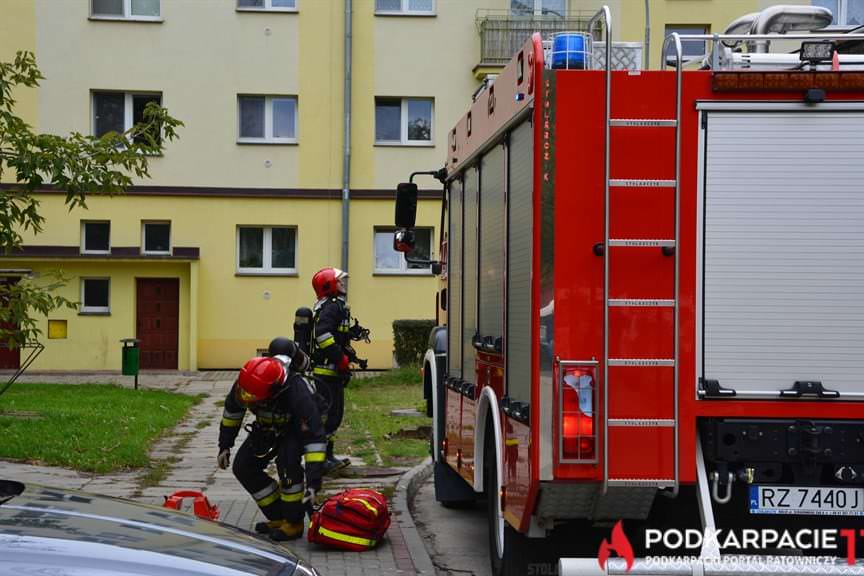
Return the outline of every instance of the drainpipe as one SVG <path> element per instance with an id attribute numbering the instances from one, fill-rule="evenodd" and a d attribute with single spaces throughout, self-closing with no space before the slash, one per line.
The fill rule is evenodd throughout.
<path id="1" fill-rule="evenodd" d="M 645 0 L 645 29 L 644 52 L 644 67 L 646 70 L 650 70 L 650 39 L 651 35 L 650 30 L 650 0 Z M 662 54 L 660 58 L 666 58 Z"/>
<path id="2" fill-rule="evenodd" d="M 352 0 L 345 0 L 344 65 L 344 84 L 343 89 L 344 97 L 343 106 L 344 116 L 343 139 L 343 173 L 342 196 L 342 236 L 341 269 L 347 272 L 349 268 L 349 240 L 350 176 L 351 144 L 351 96 L 352 54 Z"/>

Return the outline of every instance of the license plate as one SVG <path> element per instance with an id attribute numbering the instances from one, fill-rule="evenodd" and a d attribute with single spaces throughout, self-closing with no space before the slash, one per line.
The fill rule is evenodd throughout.
<path id="1" fill-rule="evenodd" d="M 808 515 L 835 515 L 864 516 L 864 488 L 838 488 L 816 487 L 782 486 L 750 486 L 749 508 L 750 514 L 785 514 Z"/>

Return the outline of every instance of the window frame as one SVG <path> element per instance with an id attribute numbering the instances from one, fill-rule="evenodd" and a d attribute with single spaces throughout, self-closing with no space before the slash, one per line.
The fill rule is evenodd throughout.
<path id="1" fill-rule="evenodd" d="M 851 0 L 837 0 L 838 6 L 837 14 L 834 14 L 834 21 L 831 25 L 840 26 L 862 26 L 864 23 L 860 24 L 848 24 L 848 18 L 849 4 Z M 811 2 L 811 6 L 816 6 L 812 1 Z"/>
<path id="2" fill-rule="evenodd" d="M 237 115 L 236 128 L 236 144 L 297 145 L 298 141 L 297 135 L 299 131 L 299 99 L 297 95 L 271 95 L 242 93 L 238 93 L 236 101 L 236 111 Z M 264 113 L 264 127 L 265 135 L 263 138 L 257 137 L 245 137 L 241 136 L 241 97 L 260 98 L 265 98 Z M 276 138 L 272 136 L 273 132 L 273 100 L 290 99 L 294 101 L 294 138 Z"/>
<path id="3" fill-rule="evenodd" d="M 377 110 L 379 101 L 388 100 L 400 100 L 400 140 L 378 140 L 377 135 L 377 124 L 374 130 L 375 146 L 382 146 L 435 147 L 435 97 L 419 97 L 375 96 L 375 112 L 377 117 Z M 428 101 L 432 103 L 430 114 L 430 136 L 429 140 L 408 140 L 408 101 L 416 101 Z"/>
<path id="4" fill-rule="evenodd" d="M 373 226 L 372 244 L 373 268 L 373 275 L 380 276 L 432 276 L 431 264 L 427 267 L 414 269 L 408 268 L 408 264 L 402 252 L 398 253 L 400 256 L 400 267 L 398 270 L 390 268 L 378 268 L 377 263 L 377 250 L 376 239 L 379 233 L 392 235 L 397 231 L 396 227 L 383 225 L 377 226 Z M 413 231 L 422 230 L 428 230 L 430 233 L 430 243 L 429 250 L 430 260 L 434 261 L 435 233 L 435 226 L 416 226 Z"/>
<path id="5" fill-rule="evenodd" d="M 511 0 L 509 9 L 511 17 L 522 18 L 542 17 L 551 15 L 547 13 L 544 14 L 543 0 L 530 0 L 533 5 L 533 10 L 532 14 L 521 14 L 517 15 L 513 14 L 512 0 Z M 554 15 L 563 19 L 567 16 L 568 4 L 567 0 L 564 0 L 564 14 Z"/>
<path id="6" fill-rule="evenodd" d="M 99 255 L 111 254 L 111 224 L 110 220 L 80 220 L 80 254 Z M 107 224 L 108 228 L 108 244 L 106 250 L 90 250 L 86 249 L 86 226 L 89 224 Z"/>
<path id="7" fill-rule="evenodd" d="M 158 92 L 138 91 L 130 92 L 119 90 L 111 90 L 91 89 L 91 135 L 96 137 L 96 105 L 95 100 L 97 94 L 124 94 L 124 124 L 123 131 L 125 132 L 132 128 L 134 124 L 134 97 L 139 96 L 158 96 L 160 106 L 164 105 L 163 92 Z"/>
<path id="8" fill-rule="evenodd" d="M 102 14 L 98 14 L 94 12 L 93 0 L 90 0 L 89 20 L 121 21 L 144 22 L 163 22 L 162 9 L 162 0 L 158 0 L 159 4 L 159 16 L 132 15 L 132 0 L 122 0 L 123 4 L 123 15 Z"/>
<path id="9" fill-rule="evenodd" d="M 682 62 L 694 62 L 708 57 L 708 40 L 682 40 Z M 696 23 L 690 24 L 679 24 L 666 24 L 664 28 L 664 38 L 668 37 L 671 33 L 677 32 L 680 34 L 692 34 L 692 32 L 681 33 L 677 30 L 688 28 L 695 29 L 701 29 L 700 34 L 710 34 L 711 25 L 707 24 L 700 24 Z M 703 52 L 699 55 L 687 55 L 685 52 L 684 44 L 701 42 L 703 46 Z M 674 47 L 671 46 L 666 48 L 674 57 Z M 667 58 L 670 54 L 664 53 L 663 58 Z"/>
<path id="10" fill-rule="evenodd" d="M 143 255 L 171 255 L 173 250 L 173 228 L 170 220 L 141 220 L 141 238 L 140 253 Z M 149 225 L 157 225 L 159 224 L 168 225 L 168 249 L 165 251 L 151 250 L 147 250 L 146 245 L 146 227 Z"/>
<path id="11" fill-rule="evenodd" d="M 376 0 L 374 14 L 377 16 L 424 16 L 428 17 L 437 15 L 437 0 L 432 0 L 432 6 L 431 10 L 410 10 L 410 0 L 400 0 L 401 4 L 400 10 L 379 10 L 377 0 Z"/>
<path id="12" fill-rule="evenodd" d="M 110 295 L 111 287 L 111 277 L 95 276 L 80 277 L 80 288 L 81 302 L 79 308 L 79 315 L 110 315 L 111 309 L 110 311 L 111 299 Z M 108 285 L 108 291 L 107 306 L 87 306 L 85 299 L 85 285 L 87 281 L 95 281 L 93 280 L 106 281 Z"/>
<path id="13" fill-rule="evenodd" d="M 272 0 L 263 0 L 263 5 L 261 8 L 253 7 L 241 7 L 239 4 L 239 0 L 235 0 L 235 8 L 237 12 L 250 12 L 257 13 L 266 12 L 289 13 L 298 13 L 299 11 L 297 4 L 299 0 L 294 0 L 294 8 L 278 7 L 272 7 Z"/>
<path id="14" fill-rule="evenodd" d="M 239 276 L 298 276 L 298 259 L 299 255 L 298 244 L 298 227 L 289 225 L 244 225 L 236 225 L 235 242 L 235 274 Z M 295 250 L 293 268 L 272 268 L 272 229 L 293 229 Z M 241 229 L 263 229 L 262 253 L 262 268 L 240 267 L 240 261 L 241 248 L 240 243 L 240 233 Z"/>

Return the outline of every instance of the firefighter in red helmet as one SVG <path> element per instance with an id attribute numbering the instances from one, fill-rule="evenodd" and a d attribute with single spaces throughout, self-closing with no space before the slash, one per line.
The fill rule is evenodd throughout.
<path id="1" fill-rule="evenodd" d="M 235 454 L 232 470 L 236 478 L 252 496 L 268 521 L 256 524 L 255 529 L 278 541 L 291 540 L 303 536 L 305 502 L 313 501 L 320 488 L 326 446 L 323 426 L 315 398 L 315 384 L 301 375 L 309 366 L 308 357 L 294 342 L 279 338 L 281 354 L 271 357 L 257 357 L 246 362 L 225 400 L 219 435 L 218 466 L 224 470 L 229 466 L 231 449 L 238 435 L 246 410 L 251 411 L 257 419 L 245 428 L 250 432 Z M 275 457 L 277 466 L 278 482 L 266 474 L 266 468 Z M 305 461 L 305 488 L 301 455 Z"/>
<path id="2" fill-rule="evenodd" d="M 324 465 L 324 474 L 328 474 L 347 466 L 351 461 L 336 459 L 334 455 L 334 436 L 342 421 L 344 409 L 344 388 L 350 378 L 350 360 L 348 352 L 350 348 L 349 333 L 351 325 L 350 309 L 346 301 L 348 273 L 336 268 L 328 267 L 318 271 L 312 278 L 312 285 L 318 300 L 313 309 L 313 335 L 311 343 L 313 370 L 316 379 L 328 388 L 329 406 L 325 419 L 325 432 L 327 439 L 326 459 Z"/>

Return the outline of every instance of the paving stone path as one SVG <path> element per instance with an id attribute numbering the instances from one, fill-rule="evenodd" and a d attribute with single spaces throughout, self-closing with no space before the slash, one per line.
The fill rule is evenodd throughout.
<path id="1" fill-rule="evenodd" d="M 249 530 L 259 521 L 264 519 L 257 507 L 228 470 L 220 470 L 216 465 L 218 432 L 224 398 L 236 376 L 236 371 L 143 373 L 139 378 L 139 388 L 169 390 L 190 395 L 200 395 L 204 398 L 171 433 L 157 442 L 151 451 L 152 470 L 164 470 L 161 478 L 140 471 L 116 473 L 98 476 L 65 469 L 0 461 L 0 475 L 15 480 L 132 499 L 159 505 L 174 491 L 188 489 L 202 491 L 220 510 L 219 521 Z M 293 551 L 307 560 L 325 576 L 364 576 L 369 575 L 392 576 L 423 573 L 431 574 L 428 556 L 416 537 L 410 517 L 407 524 L 394 521 L 384 542 L 373 551 L 358 553 L 327 550 L 301 539 L 287 544 Z M 391 494 L 407 468 L 386 468 L 378 466 L 366 466 L 361 459 L 351 458 L 352 464 L 340 478 L 326 479 L 322 490 L 325 495 L 334 494 L 350 487 L 371 487 Z M 86 382 L 115 383 L 131 387 L 133 378 L 110 374 L 64 375 L 36 372 L 22 377 L 20 382 L 55 382 L 73 385 Z M 238 439 L 237 446 L 242 442 L 245 430 Z M 183 509 L 191 510 L 191 503 Z"/>

